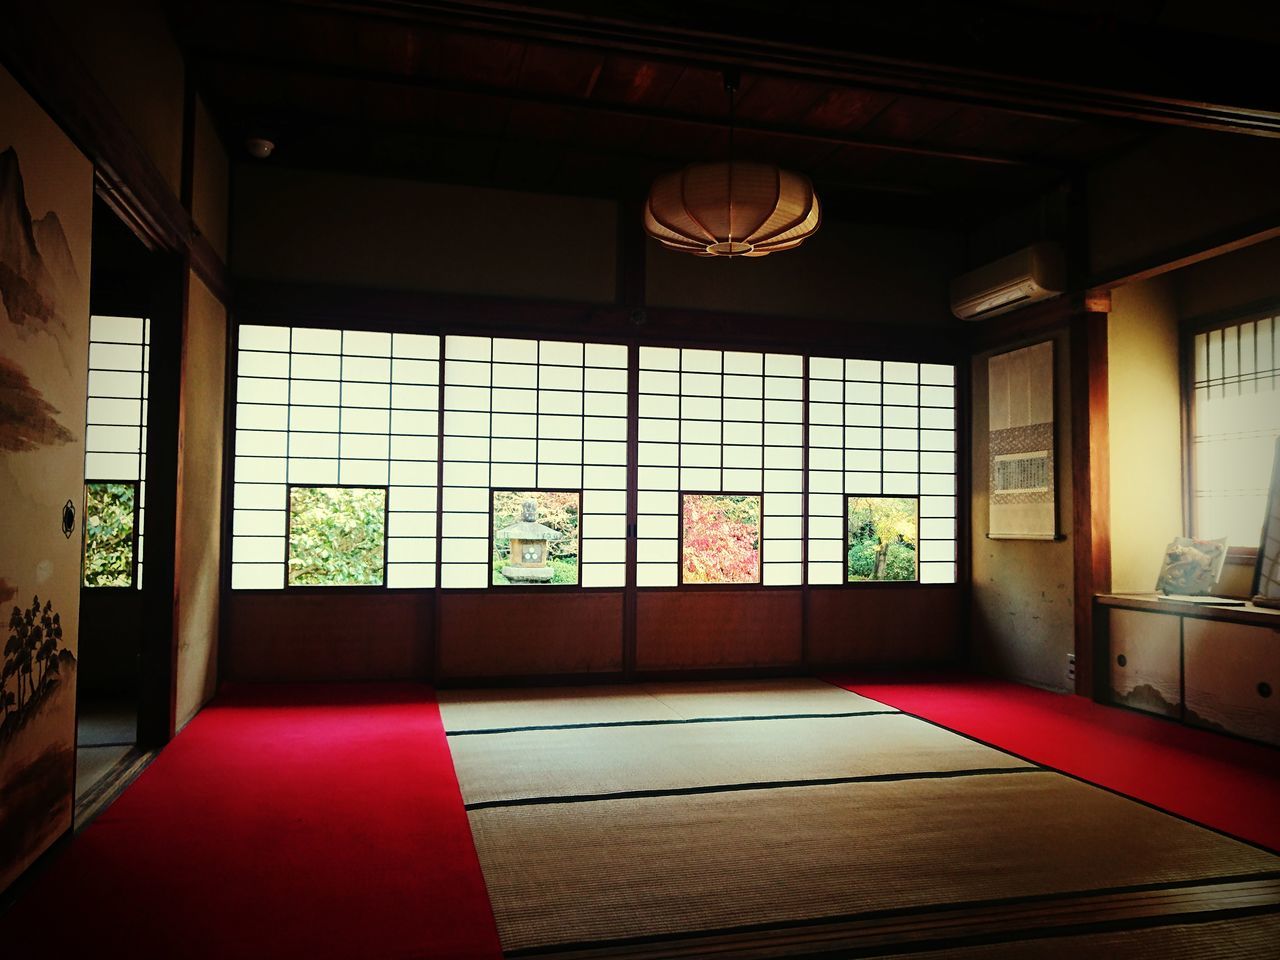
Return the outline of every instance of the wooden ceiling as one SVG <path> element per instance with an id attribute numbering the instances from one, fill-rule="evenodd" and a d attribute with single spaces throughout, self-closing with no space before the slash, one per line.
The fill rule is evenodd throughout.
<path id="1" fill-rule="evenodd" d="M 613 4 L 306 0 L 187 0 L 171 4 L 170 15 L 199 89 L 233 150 L 248 136 L 267 136 L 278 144 L 272 163 L 538 191 L 627 198 L 640 195 L 655 175 L 695 160 L 723 158 L 728 148 L 724 70 L 738 71 L 734 156 L 776 162 L 811 175 L 833 216 L 965 222 L 1032 197 L 1171 123 L 1255 136 L 1280 136 L 1280 84 L 1255 85 L 1253 55 L 1277 62 L 1271 45 L 1163 26 L 1128 2 L 1118 17 L 1064 13 L 1045 3 L 842 3 L 817 0 Z M 1211 66 L 1231 62 L 1230 83 Z M 1194 50 L 1198 69 L 1180 67 Z"/>

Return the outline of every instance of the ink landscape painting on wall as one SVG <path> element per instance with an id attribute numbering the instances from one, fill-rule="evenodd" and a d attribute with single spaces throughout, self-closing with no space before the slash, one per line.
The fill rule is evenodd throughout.
<path id="1" fill-rule="evenodd" d="M 74 727 L 88 334 L 88 301 L 93 175 L 91 165 L 10 75 L 0 69 L 0 506 L 5 534 L 0 560 L 0 609 L 4 613 L 3 672 L 0 687 L 0 890 L 6 887 L 70 825 L 74 790 Z"/>

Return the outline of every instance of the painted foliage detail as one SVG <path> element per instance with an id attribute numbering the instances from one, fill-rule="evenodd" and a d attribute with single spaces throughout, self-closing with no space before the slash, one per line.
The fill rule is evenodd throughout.
<path id="1" fill-rule="evenodd" d="M 71 651 L 63 646 L 63 631 L 60 614 L 53 609 L 52 601 L 34 596 L 29 607 L 12 606 L 0 675 L 0 751 L 17 741 L 31 739 L 28 731 L 47 716 L 66 708 L 70 695 L 63 695 L 68 681 L 74 674 L 76 660 Z M 5 783 L 0 806 L 0 861 L 11 862 L 26 853 L 31 823 L 49 815 L 51 807 L 68 806 L 74 785 L 72 748 L 69 743 L 56 741 L 40 751 Z"/>

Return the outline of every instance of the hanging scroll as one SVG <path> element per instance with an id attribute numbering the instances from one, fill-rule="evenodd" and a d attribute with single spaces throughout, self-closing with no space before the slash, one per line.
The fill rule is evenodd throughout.
<path id="1" fill-rule="evenodd" d="M 997 539 L 1055 539 L 1057 531 L 1056 517 L 1053 403 L 1053 343 L 1048 341 L 992 357 L 988 360 L 989 402 L 989 513 L 988 536 Z"/>

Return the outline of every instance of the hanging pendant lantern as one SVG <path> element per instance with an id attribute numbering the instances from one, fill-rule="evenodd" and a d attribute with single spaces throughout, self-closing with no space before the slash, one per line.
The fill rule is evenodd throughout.
<path id="1" fill-rule="evenodd" d="M 645 232 L 667 247 L 701 256 L 763 256 L 798 246 L 815 233 L 820 224 L 820 204 L 808 177 L 770 164 L 732 161 L 692 164 L 680 171 L 661 176 L 652 184 L 644 211 Z"/>
<path id="2" fill-rule="evenodd" d="M 724 71 L 724 86 L 728 101 L 727 161 L 691 164 L 680 171 L 659 177 L 650 188 L 643 219 L 646 233 L 667 247 L 700 256 L 757 257 L 799 246 L 817 230 L 820 224 L 820 205 L 809 178 L 767 163 L 735 161 L 734 156 L 734 107 L 740 76 L 735 68 Z"/>

